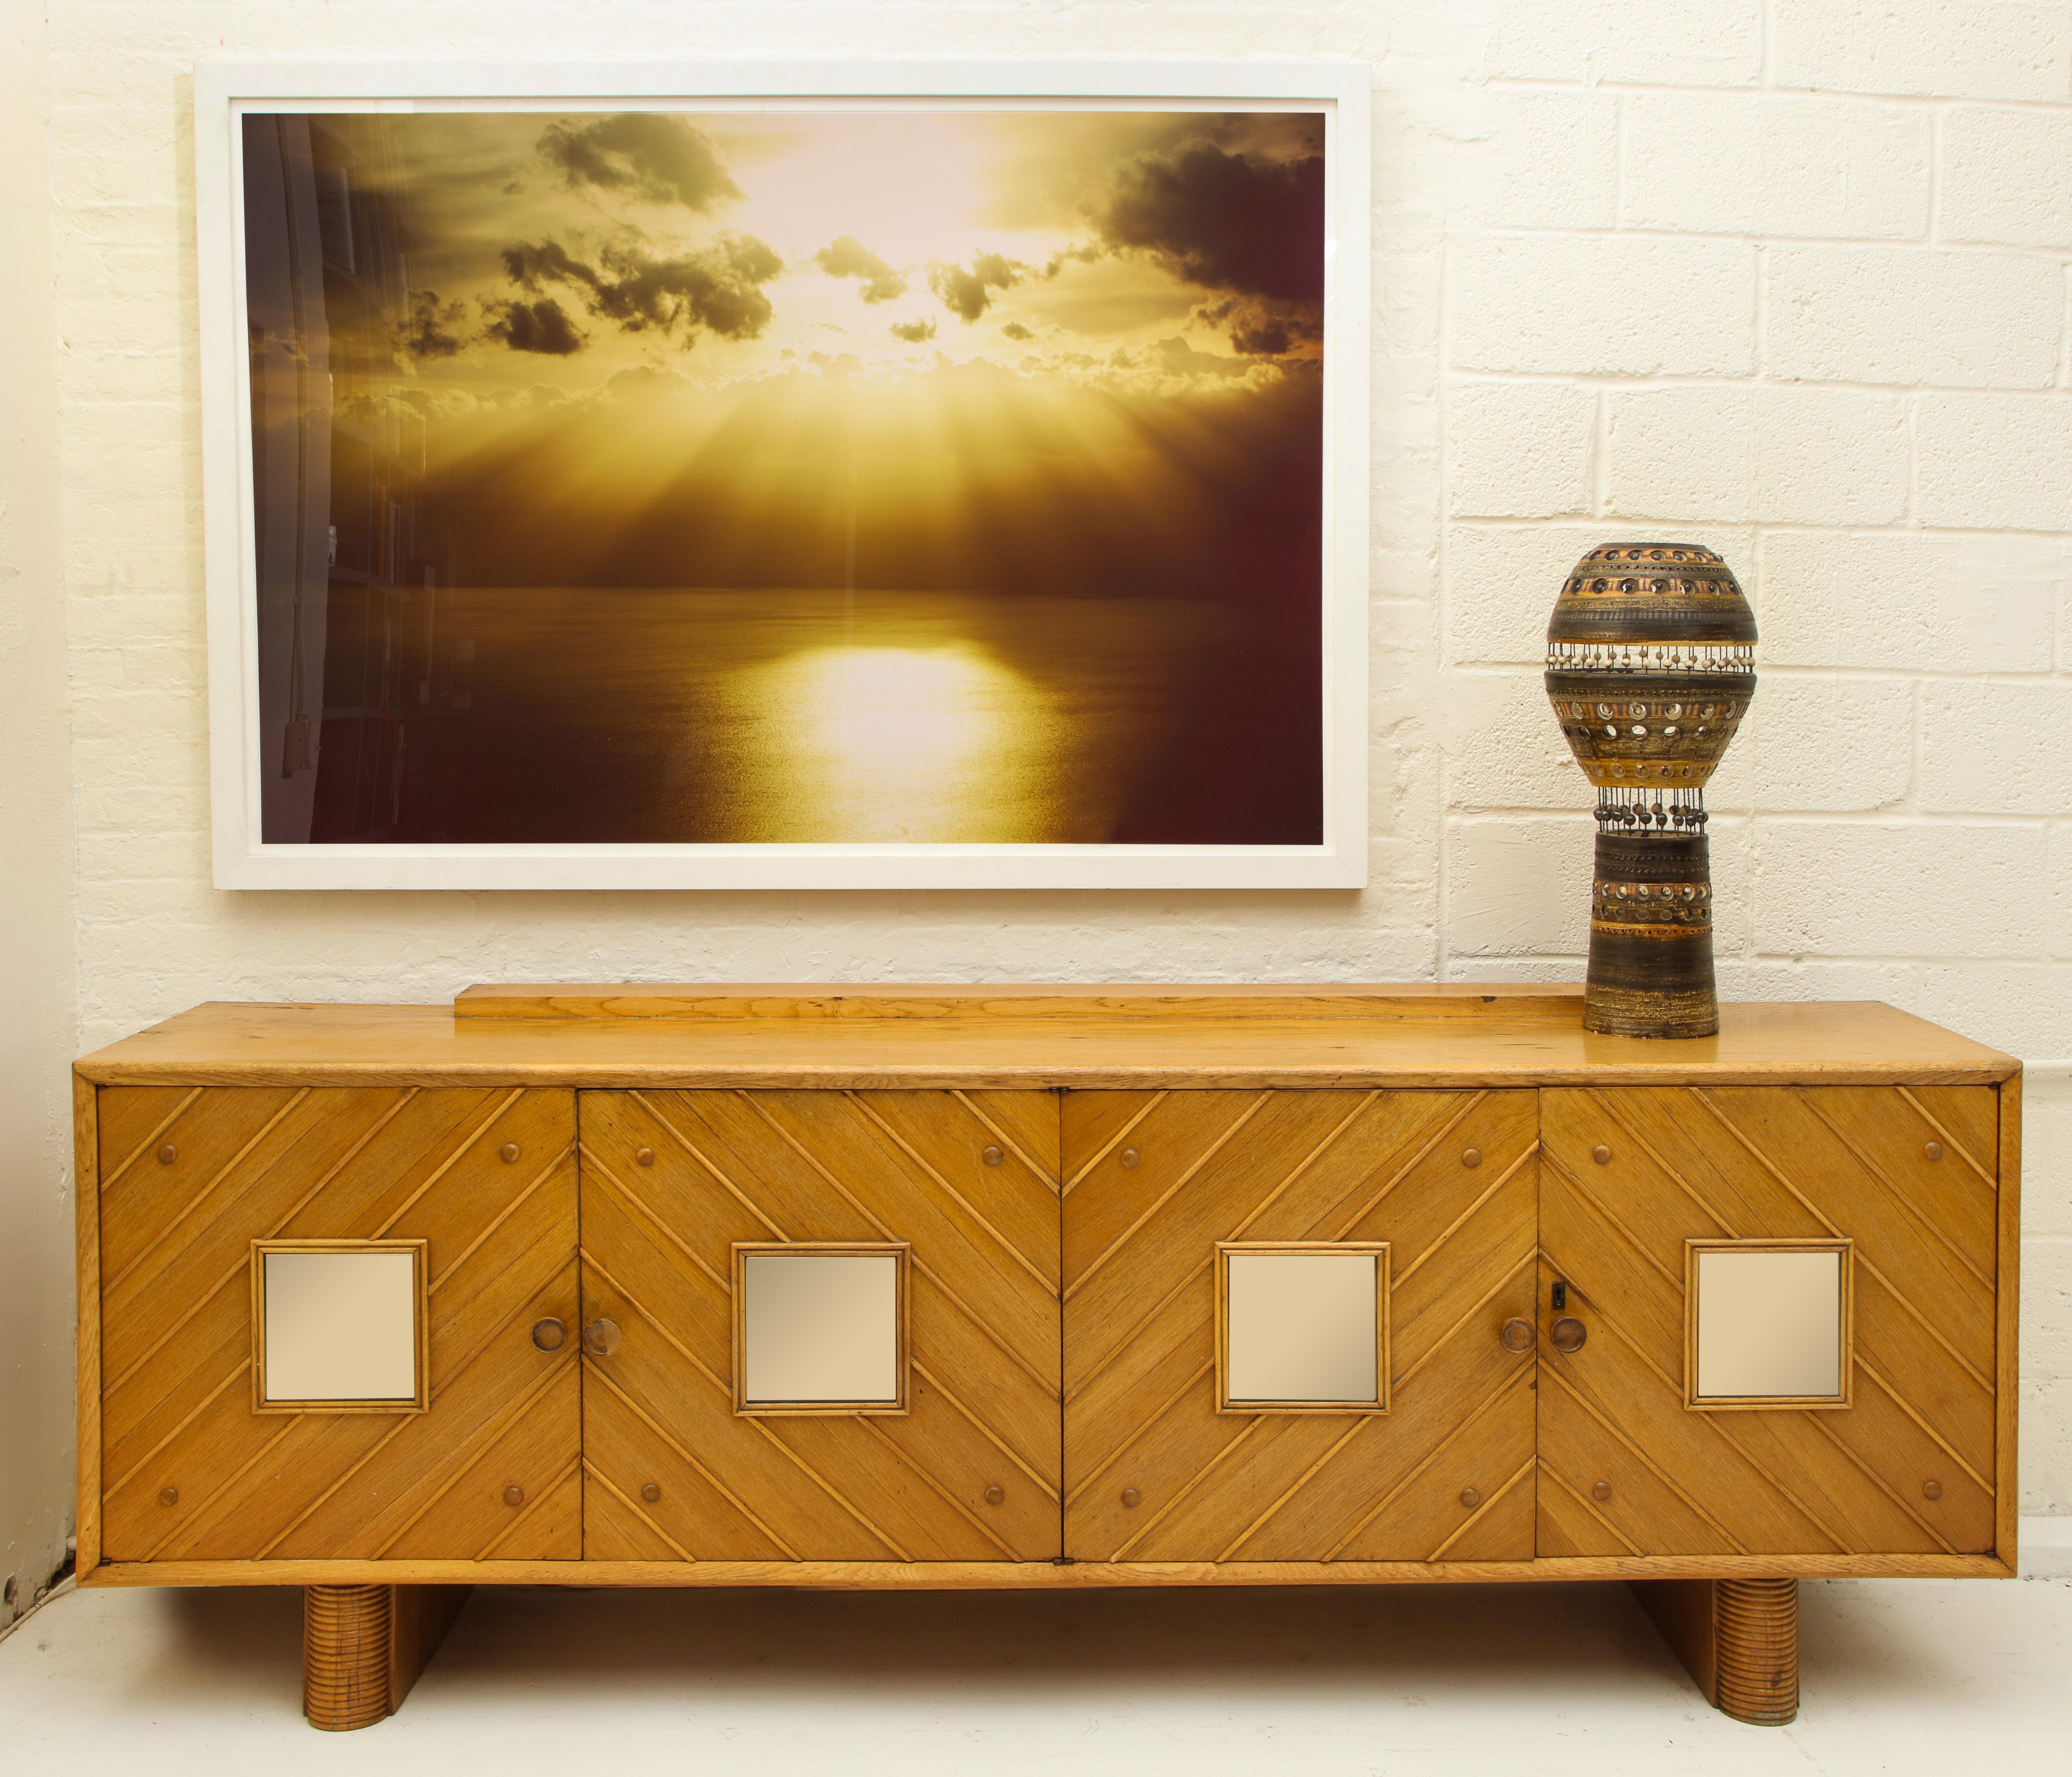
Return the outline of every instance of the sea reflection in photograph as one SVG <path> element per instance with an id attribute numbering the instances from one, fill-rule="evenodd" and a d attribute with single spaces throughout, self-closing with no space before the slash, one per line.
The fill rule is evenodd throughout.
<path id="1" fill-rule="evenodd" d="M 949 843 L 1063 843 L 1161 839 L 1177 832 L 1299 831 L 1317 815 L 1289 795 L 1287 755 L 1313 744 L 1314 731 L 1298 718 L 1276 737 L 1227 710 L 1272 680 L 1276 650 L 1231 607 L 1174 601 L 796 590 L 495 588 L 432 592 L 378 601 L 372 633 L 330 638 L 332 661 L 367 660 L 424 695 L 385 709 L 376 687 L 335 683 L 325 746 L 331 765 L 314 809 L 316 833 L 457 842 Z M 1286 671 L 1301 670 L 1300 650 L 1280 650 Z"/>

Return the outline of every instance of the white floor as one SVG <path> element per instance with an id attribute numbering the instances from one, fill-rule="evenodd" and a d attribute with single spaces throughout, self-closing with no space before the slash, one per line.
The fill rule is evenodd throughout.
<path id="1" fill-rule="evenodd" d="M 1564 1585 L 1055 1595 L 479 1590 L 399 1715 L 356 1734 L 318 1734 L 299 1719 L 298 1595 L 291 1590 L 76 1591 L 54 1598 L 0 1645 L 0 1745 L 8 1771 L 63 1777 L 240 1777 L 258 1773 L 380 1772 L 383 1777 L 629 1777 L 694 1772 L 700 1777 L 1063 1772 L 1073 1777 L 1355 1773 L 1668 1777 L 1684 1773 L 2062 1774 L 2072 1768 L 2072 1581 L 1834 1582 L 1803 1587 L 1803 1713 L 1790 1729 L 1745 1728 L 1705 1708 L 1622 1586 Z"/>

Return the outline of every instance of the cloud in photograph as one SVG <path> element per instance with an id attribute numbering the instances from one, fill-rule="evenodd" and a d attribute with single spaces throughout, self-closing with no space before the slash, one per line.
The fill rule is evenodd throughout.
<path id="1" fill-rule="evenodd" d="M 1322 337 L 1321 303 L 1275 302 L 1251 297 L 1233 297 L 1196 308 L 1190 318 L 1193 323 L 1225 330 L 1234 351 L 1244 357 L 1280 356 Z"/>
<path id="2" fill-rule="evenodd" d="M 532 302 L 500 301 L 486 305 L 486 337 L 500 341 L 515 351 L 553 356 L 570 356 L 581 351 L 587 339 L 555 298 L 546 297 Z"/>
<path id="3" fill-rule="evenodd" d="M 931 318 L 892 324 L 890 330 L 893 336 L 906 343 L 918 344 L 935 338 L 938 324 Z"/>
<path id="4" fill-rule="evenodd" d="M 865 303 L 877 304 L 891 301 L 905 293 L 909 286 L 907 278 L 880 256 L 870 251 L 853 236 L 844 234 L 814 255 L 814 263 L 829 276 L 838 278 L 855 277 L 860 281 L 859 294 Z"/>
<path id="5" fill-rule="evenodd" d="M 950 262 L 937 261 L 929 265 L 929 287 L 949 310 L 969 325 L 981 318 L 991 304 L 993 291 L 1013 288 L 1031 273 L 1031 267 L 996 252 L 982 252 L 975 256 L 969 269 Z"/>
<path id="6" fill-rule="evenodd" d="M 438 291 L 430 289 L 409 289 L 406 316 L 401 330 L 402 347 L 409 355 L 421 360 L 455 357 L 467 342 L 462 330 L 467 314 L 465 305 L 457 301 L 442 302 Z"/>
<path id="7" fill-rule="evenodd" d="M 1321 302 L 1323 290 L 1324 162 L 1321 154 L 1277 162 L 1202 142 L 1173 153 L 1140 154 L 1118 168 L 1089 208 L 1092 222 L 1111 250 L 1145 254 L 1172 274 L 1199 288 L 1283 302 Z"/>
<path id="8" fill-rule="evenodd" d="M 745 235 L 725 235 L 713 247 L 669 256 L 657 256 L 631 241 L 608 244 L 593 259 L 578 257 L 553 237 L 504 247 L 501 256 L 508 278 L 522 290 L 537 294 L 550 284 L 563 285 L 576 294 L 590 314 L 630 334 L 655 330 L 673 338 L 680 329 L 687 347 L 703 330 L 730 340 L 755 339 L 768 325 L 774 311 L 760 286 L 783 271 L 783 260 L 767 243 Z"/>
<path id="9" fill-rule="evenodd" d="M 719 159 L 711 138 L 679 117 L 658 113 L 631 113 L 586 119 L 563 118 L 550 123 L 537 141 L 540 156 L 560 170 L 571 190 L 588 187 L 656 203 L 679 204 L 701 215 L 741 198 L 742 193 Z"/>

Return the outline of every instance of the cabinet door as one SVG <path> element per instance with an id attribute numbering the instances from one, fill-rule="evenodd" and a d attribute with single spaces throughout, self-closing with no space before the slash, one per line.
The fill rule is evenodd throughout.
<path id="1" fill-rule="evenodd" d="M 586 1092 L 582 1096 L 584 1319 L 611 1328 L 586 1337 L 585 1554 L 594 1560 L 1047 1560 L 1059 1553 L 1059 1216 L 1056 1098 L 1044 1093 L 775 1091 Z"/>
<path id="2" fill-rule="evenodd" d="M 532 1336 L 536 1321 L 574 1319 L 576 1308 L 574 1098 L 569 1091 L 102 1088 L 99 1103 L 105 1557 L 112 1561 L 326 1558 L 575 1558 L 580 1542 L 579 1374 L 572 1344 L 545 1352 Z M 294 1294 L 287 1267 L 275 1275 L 267 1314 L 254 1276 L 269 1246 L 296 1262 L 326 1253 L 353 1265 L 376 1254 L 401 1259 L 402 1287 L 330 1303 Z M 405 1376 L 375 1385 L 388 1400 L 352 1401 L 352 1374 L 369 1353 Z"/>
<path id="3" fill-rule="evenodd" d="M 1543 1347 L 1540 1554 L 1971 1553 L 1993 1547 L 1996 1095 L 1992 1088 L 1752 1087 L 1548 1091 L 1544 1094 L 1544 1305 L 1557 1281 L 1585 1341 L 1572 1352 Z M 1714 1289 L 1699 1266 L 1739 1266 L 1753 1282 Z"/>
<path id="4" fill-rule="evenodd" d="M 1476 1560 L 1529 1558 L 1532 1548 L 1534 1394 L 1529 1334 L 1536 1248 L 1536 1094 L 1531 1091 L 1072 1092 L 1064 1102 L 1067 1550 L 1075 1559 L 1145 1561 Z M 1360 1262 L 1318 1268 L 1310 1290 L 1297 1266 L 1330 1259 L 1332 1246 L 1375 1254 L 1387 1356 L 1370 1404 L 1248 1406 L 1233 1394 L 1305 1392 L 1301 1382 L 1242 1381 L 1248 1340 L 1270 1357 L 1275 1332 L 1306 1320 L 1326 1331 Z M 1286 1262 L 1294 1291 L 1261 1307 L 1230 1292 L 1246 1249 Z M 1361 1393 L 1376 1379 L 1320 1380 L 1308 1393 Z M 1338 1343 L 1334 1360 L 1356 1365 L 1364 1323 Z"/>

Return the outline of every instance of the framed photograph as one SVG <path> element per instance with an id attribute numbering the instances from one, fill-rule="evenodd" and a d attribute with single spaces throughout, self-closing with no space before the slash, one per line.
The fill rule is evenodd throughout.
<path id="1" fill-rule="evenodd" d="M 221 888 L 1344 888 L 1366 881 L 1368 73 L 1357 64 L 325 65 L 201 68 L 195 81 L 215 880 Z"/>

